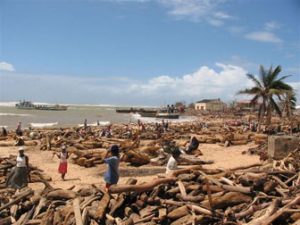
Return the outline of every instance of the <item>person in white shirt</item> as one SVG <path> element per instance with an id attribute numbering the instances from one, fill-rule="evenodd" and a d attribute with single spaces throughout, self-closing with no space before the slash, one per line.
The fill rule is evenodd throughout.
<path id="1" fill-rule="evenodd" d="M 178 169 L 177 165 L 177 161 L 180 156 L 181 153 L 179 149 L 175 148 L 177 149 L 174 149 L 171 155 L 171 156 L 168 161 L 166 168 L 166 173 L 169 174 L 173 172 L 173 171 Z"/>
<path id="2" fill-rule="evenodd" d="M 27 186 L 28 185 L 28 181 L 30 181 L 29 166 L 29 162 L 28 155 L 27 157 L 24 153 L 24 148 L 22 147 L 19 148 L 19 153 L 16 159 L 16 165 L 11 172 L 7 180 L 6 185 L 8 187 L 16 189 L 20 189 Z"/>

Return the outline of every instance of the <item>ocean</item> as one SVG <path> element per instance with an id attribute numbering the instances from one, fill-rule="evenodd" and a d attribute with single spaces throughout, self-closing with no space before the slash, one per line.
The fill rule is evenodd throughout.
<path id="1" fill-rule="evenodd" d="M 161 121 L 161 119 L 151 118 L 144 118 L 137 114 L 116 113 L 116 109 L 119 106 L 97 105 L 68 105 L 68 109 L 65 111 L 58 111 L 36 110 L 27 110 L 19 109 L 15 108 L 15 102 L 0 102 L 0 127 L 5 127 L 9 129 L 9 130 L 14 129 L 17 127 L 18 122 L 22 122 L 22 128 L 31 127 L 35 128 L 50 127 L 60 127 L 81 126 L 86 118 L 89 125 L 95 126 L 99 120 L 100 125 L 106 125 L 112 123 L 126 123 L 135 122 L 139 119 L 144 122 L 148 123 Z M 171 120 L 177 122 L 191 121 L 195 119 L 195 118 L 188 116 L 184 116 L 177 120 Z"/>

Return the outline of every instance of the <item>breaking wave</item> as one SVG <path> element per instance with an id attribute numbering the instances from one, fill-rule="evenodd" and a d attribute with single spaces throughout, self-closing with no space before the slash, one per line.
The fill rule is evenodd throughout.
<path id="1" fill-rule="evenodd" d="M 14 116 L 27 117 L 34 116 L 29 114 L 24 114 L 10 113 L 0 113 L 0 116 Z"/>
<path id="2" fill-rule="evenodd" d="M 109 121 L 99 121 L 99 125 L 102 126 L 106 126 L 111 124 L 111 122 Z M 87 124 L 89 126 L 98 126 L 97 123 L 98 122 L 93 122 L 95 123 Z M 78 127 L 82 127 L 85 125 L 83 124 L 78 124 Z"/>

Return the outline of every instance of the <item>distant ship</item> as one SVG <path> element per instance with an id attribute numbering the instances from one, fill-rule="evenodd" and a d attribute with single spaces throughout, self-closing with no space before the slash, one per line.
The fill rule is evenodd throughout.
<path id="1" fill-rule="evenodd" d="M 40 105 L 42 104 L 36 105 L 31 102 L 32 101 L 27 101 L 23 100 L 16 104 L 15 107 L 18 109 L 24 109 L 41 110 L 48 110 L 59 111 L 63 111 L 67 110 L 67 106 L 59 105 L 58 104 L 54 105 Z"/>

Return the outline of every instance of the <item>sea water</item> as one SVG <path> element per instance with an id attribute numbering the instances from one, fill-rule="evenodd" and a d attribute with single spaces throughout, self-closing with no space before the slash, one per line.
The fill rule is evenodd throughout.
<path id="1" fill-rule="evenodd" d="M 127 113 L 116 113 L 117 106 L 99 105 L 69 105 L 67 111 L 58 111 L 36 110 L 28 109 L 30 110 L 19 109 L 15 108 L 15 103 L 0 103 L 0 128 L 4 126 L 10 130 L 17 127 L 18 122 L 22 122 L 22 128 L 31 127 L 35 128 L 52 127 L 59 127 L 82 126 L 85 119 L 87 119 L 88 125 L 95 126 L 99 123 L 101 125 L 105 125 L 117 123 L 126 123 L 136 122 L 138 119 L 146 123 L 160 122 L 162 119 L 150 118 L 144 118 L 137 114 Z M 170 120 L 176 122 L 181 122 L 190 121 L 194 119 L 193 117 L 180 117 L 180 120 Z"/>

